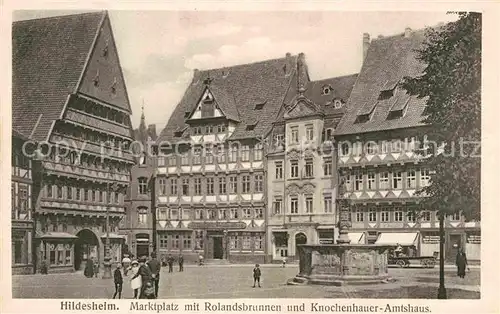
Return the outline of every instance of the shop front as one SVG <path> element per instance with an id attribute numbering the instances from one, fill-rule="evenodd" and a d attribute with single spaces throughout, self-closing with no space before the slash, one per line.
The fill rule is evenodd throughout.
<path id="1" fill-rule="evenodd" d="M 37 236 L 39 252 L 39 263 L 37 269 L 39 273 L 43 268 L 44 263 L 49 273 L 70 272 L 75 271 L 75 256 L 78 237 L 65 232 L 48 232 Z"/>

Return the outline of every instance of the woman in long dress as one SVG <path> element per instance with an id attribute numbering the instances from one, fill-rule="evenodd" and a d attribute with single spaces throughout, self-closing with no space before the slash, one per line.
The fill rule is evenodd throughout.
<path id="1" fill-rule="evenodd" d="M 458 253 L 457 254 L 456 259 L 457 273 L 458 277 L 463 278 L 465 277 L 466 269 L 466 268 L 468 265 L 468 264 L 465 252 L 464 253 L 463 249 L 459 249 Z"/>
<path id="2" fill-rule="evenodd" d="M 134 293 L 134 299 L 137 299 L 139 296 L 139 292 L 142 285 L 142 280 L 141 275 L 140 277 L 138 273 L 139 271 L 139 265 L 138 261 L 134 260 L 131 264 L 131 288 L 133 289 Z"/>
<path id="3" fill-rule="evenodd" d="M 93 260 L 90 258 L 88 258 L 85 266 L 84 275 L 88 278 L 92 278 L 94 275 L 94 269 Z"/>

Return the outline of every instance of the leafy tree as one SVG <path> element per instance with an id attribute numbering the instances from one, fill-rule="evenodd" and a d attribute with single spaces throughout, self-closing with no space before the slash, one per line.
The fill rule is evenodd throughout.
<path id="1" fill-rule="evenodd" d="M 411 94 L 428 99 L 423 122 L 428 125 L 427 139 L 429 144 L 425 160 L 433 171 L 429 185 L 419 192 L 427 196 L 421 202 L 422 207 L 437 209 L 440 214 L 446 215 L 461 212 L 468 219 L 480 220 L 480 177 L 481 103 L 481 13 L 461 12 L 458 20 L 441 27 L 427 30 L 426 41 L 418 53 L 418 59 L 426 65 L 424 72 L 420 77 L 406 78 L 401 85 Z M 438 146 L 445 143 L 444 150 L 439 151 Z"/>

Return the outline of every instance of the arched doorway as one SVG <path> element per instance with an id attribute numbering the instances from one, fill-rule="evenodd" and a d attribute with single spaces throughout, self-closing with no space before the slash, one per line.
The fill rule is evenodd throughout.
<path id="1" fill-rule="evenodd" d="M 150 239 L 149 238 L 149 234 L 145 233 L 139 233 L 137 234 L 136 235 L 136 258 L 138 258 L 142 256 L 149 256 L 149 244 Z"/>
<path id="2" fill-rule="evenodd" d="M 92 231 L 87 229 L 84 229 L 77 233 L 78 240 L 76 240 L 75 247 L 74 264 L 75 270 L 79 270 L 84 269 L 86 263 L 89 258 L 94 258 L 99 260 L 99 241 L 96 235 Z"/>
<path id="3" fill-rule="evenodd" d="M 295 255 L 297 259 L 298 257 L 298 245 L 306 244 L 307 242 L 307 237 L 304 233 L 300 232 L 295 235 Z"/>

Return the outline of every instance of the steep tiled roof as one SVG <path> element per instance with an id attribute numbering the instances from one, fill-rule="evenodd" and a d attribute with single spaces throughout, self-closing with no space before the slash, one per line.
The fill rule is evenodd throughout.
<path id="1" fill-rule="evenodd" d="M 420 48 L 425 38 L 424 30 L 412 32 L 407 39 L 404 34 L 373 40 L 370 45 L 364 62 L 353 89 L 346 107 L 346 113 L 341 120 L 335 132 L 336 135 L 362 133 L 412 127 L 421 125 L 422 115 L 425 105 L 425 100 L 411 97 L 398 87 L 394 92 L 393 96 L 387 99 L 379 100 L 380 95 L 382 90 L 390 90 L 406 76 L 418 76 L 426 67 L 416 59 L 416 49 Z M 406 106 L 404 117 L 393 119 L 388 119 L 389 112 L 393 109 L 400 109 Z M 357 122 L 358 115 L 362 112 L 371 114 L 370 120 L 365 122 Z"/>
<path id="2" fill-rule="evenodd" d="M 329 114 L 344 113 L 344 106 L 339 109 L 335 109 L 333 105 L 333 99 L 339 99 L 346 103 L 347 101 L 357 78 L 357 74 L 353 74 L 351 75 L 337 77 L 314 81 L 309 82 L 306 88 L 305 96 L 312 101 L 323 108 L 324 113 L 328 115 Z M 328 96 L 323 94 L 323 86 L 328 86 L 332 88 Z"/>
<path id="3" fill-rule="evenodd" d="M 13 125 L 20 132 L 38 141 L 46 140 L 54 120 L 59 119 L 69 94 L 73 92 L 82 73 L 88 55 L 100 24 L 106 13 L 98 12 L 21 21 L 14 22 L 12 31 L 13 49 L 13 87 L 12 91 Z"/>
<path id="4" fill-rule="evenodd" d="M 209 87 L 214 93 L 215 99 L 223 104 L 220 109 L 231 118 L 238 117 L 239 122 L 230 139 L 258 137 L 264 135 L 268 132 L 283 103 L 285 96 L 295 77 L 297 56 L 290 56 L 285 58 L 275 59 L 223 68 L 201 71 L 195 74 L 192 82 L 188 87 L 183 97 L 172 114 L 166 126 L 160 134 L 158 141 L 176 142 L 182 139 L 174 137 L 174 132 L 185 130 L 188 126 L 185 121 L 185 113 L 193 110 L 206 88 L 204 82 L 205 78 L 212 78 Z M 257 124 L 253 130 L 247 130 L 247 124 Z M 265 103 L 260 111 L 255 109 L 256 105 Z"/>

